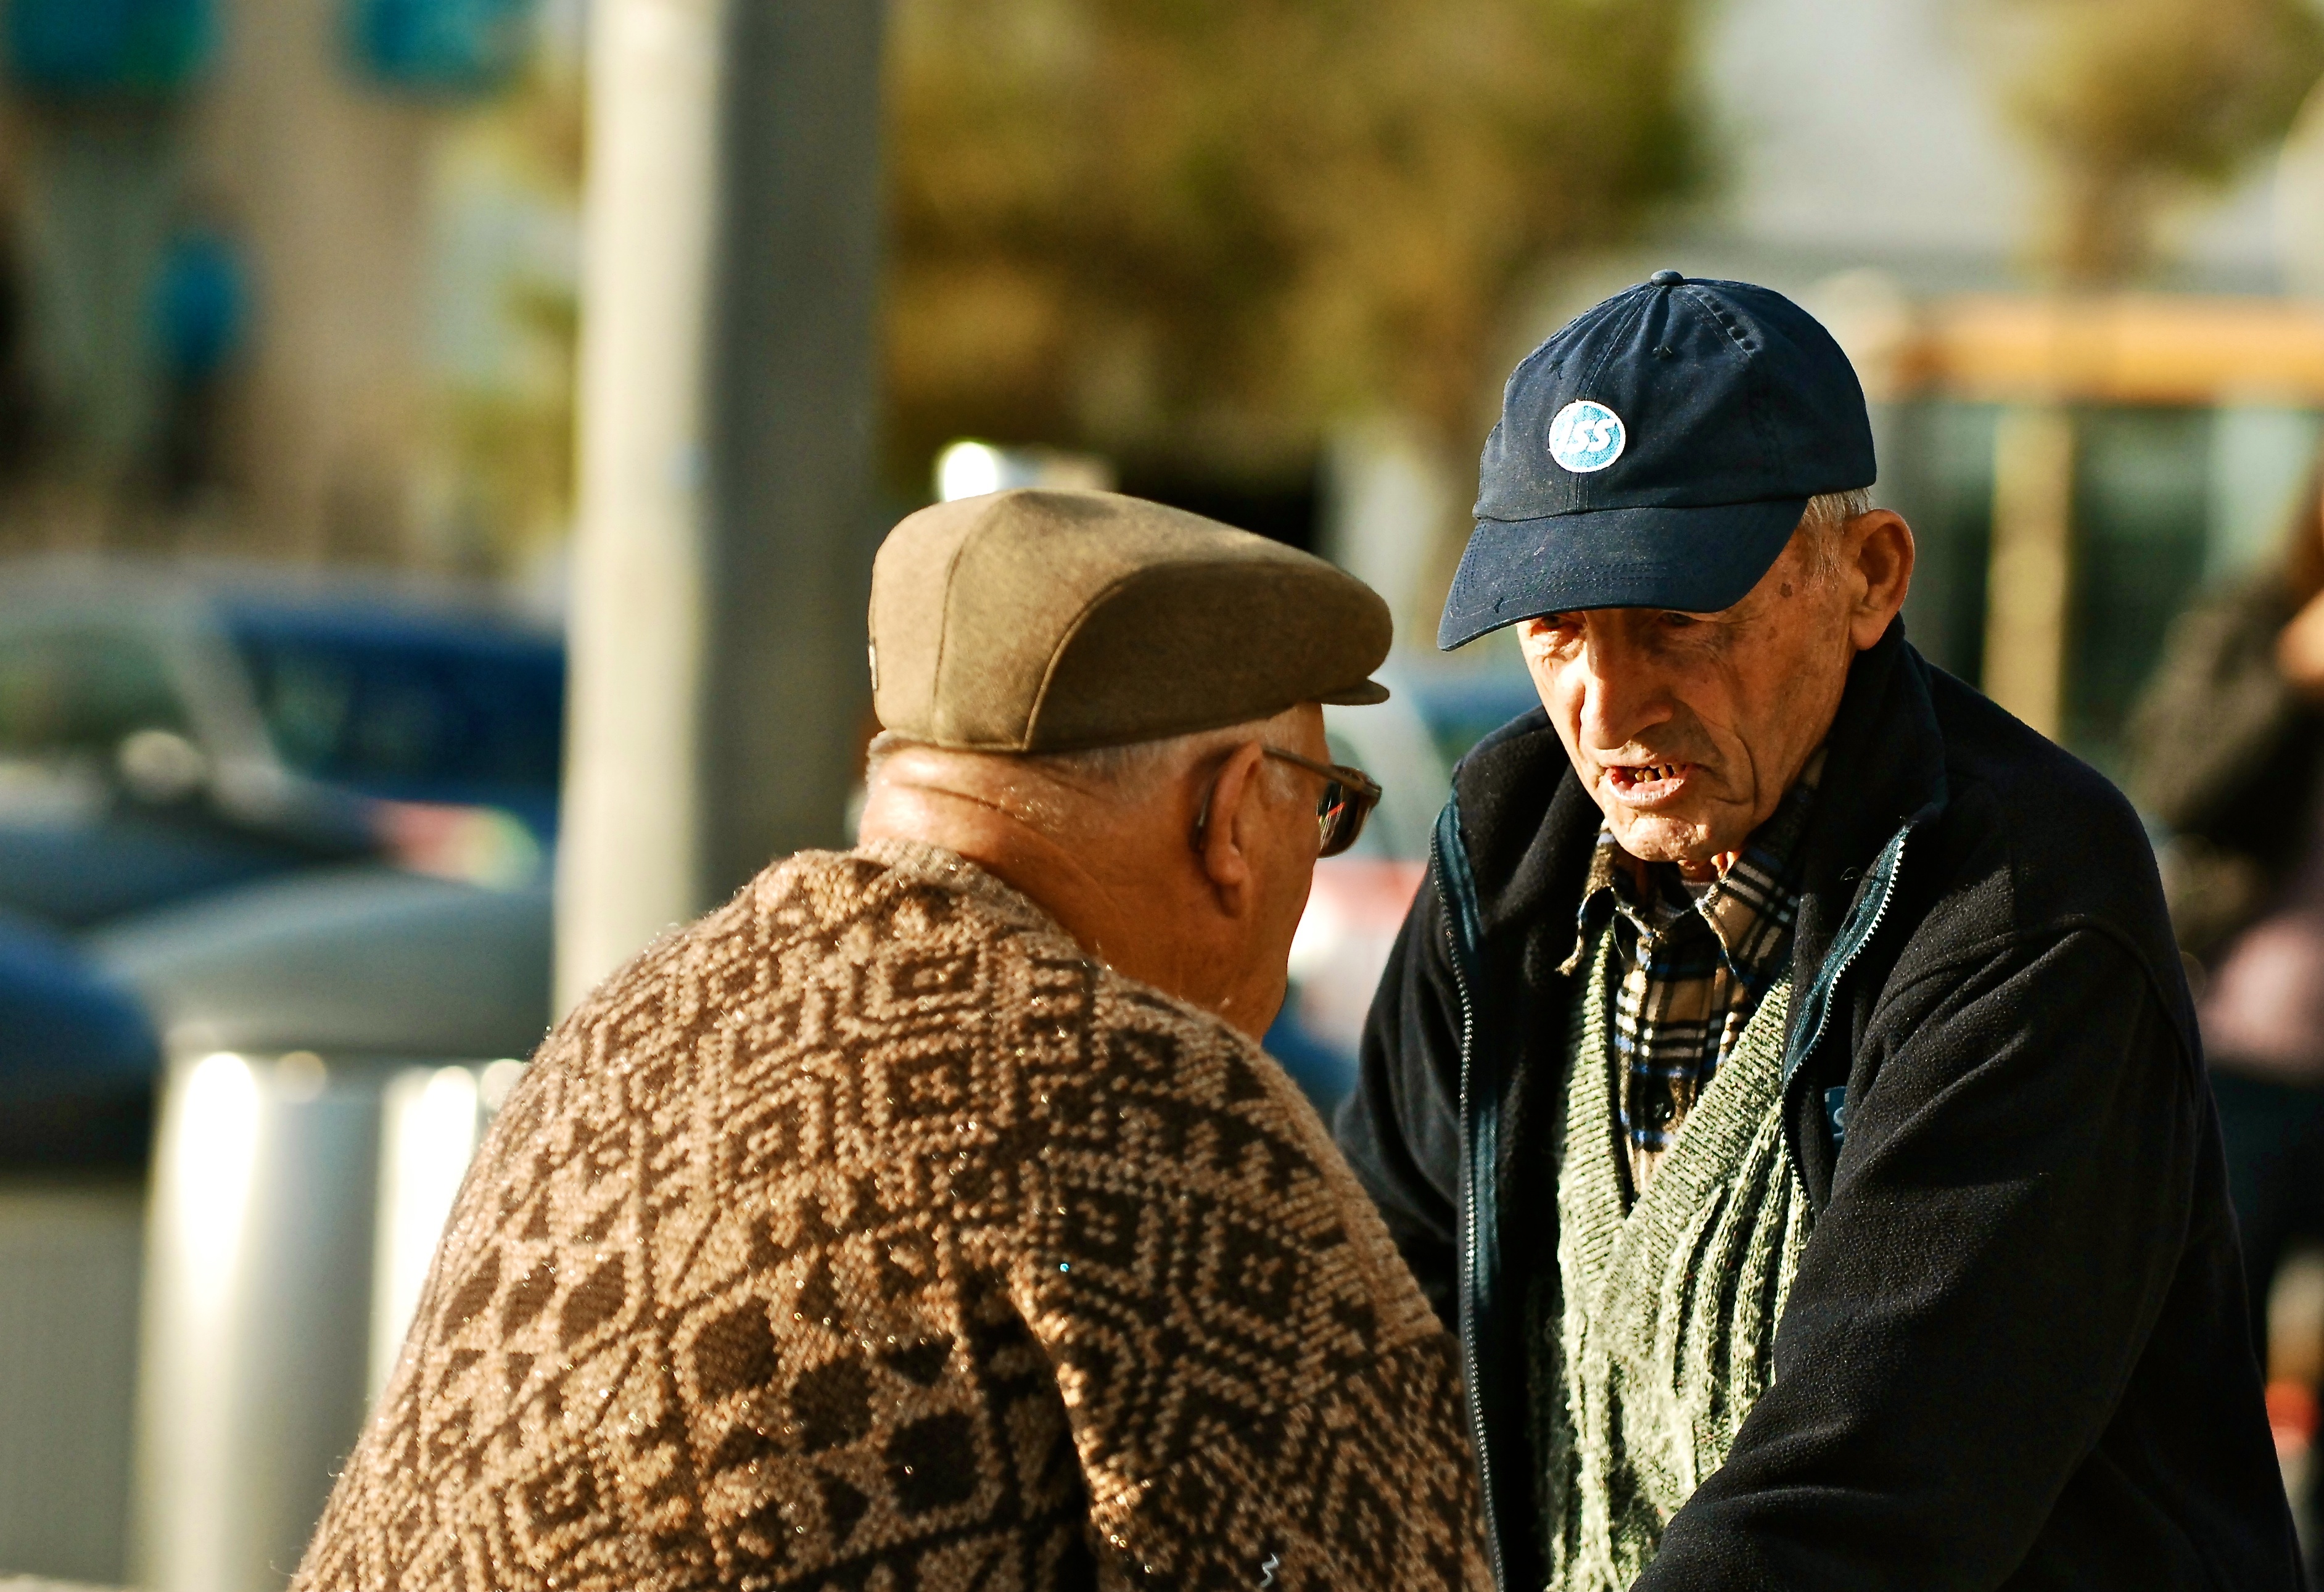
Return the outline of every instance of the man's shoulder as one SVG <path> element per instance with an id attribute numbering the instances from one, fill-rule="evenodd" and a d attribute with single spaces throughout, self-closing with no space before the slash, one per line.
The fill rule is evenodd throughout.
<path id="1" fill-rule="evenodd" d="M 1920 938 L 1922 955 L 1956 959 L 2015 944 L 2029 952 L 2070 933 L 2094 932 L 2115 941 L 2146 971 L 2165 1006 L 2179 1007 L 2177 958 L 2150 841 L 2132 804 L 2106 776 L 1958 680 L 1932 670 L 1931 701 L 1945 743 L 1946 805 L 1923 843 L 1931 909 Z"/>
<path id="2" fill-rule="evenodd" d="M 718 1030 L 747 1051 L 858 1047 L 897 1038 L 915 1021 L 936 1020 L 964 1007 L 1030 993 L 1020 980 L 990 978 L 982 964 L 992 952 L 1072 966 L 1086 961 L 1064 931 L 1028 900 L 964 859 L 934 847 L 890 843 L 847 851 L 803 851 L 771 864 L 722 906 L 657 940 L 597 988 L 562 1024 L 546 1051 L 687 1044 Z"/>
<path id="3" fill-rule="evenodd" d="M 569 1013 L 537 1053 L 517 1128 L 540 1153 L 506 1157 L 492 1168 L 510 1202 L 585 1140 L 596 1146 L 584 1171 L 591 1183 L 634 1183 L 657 1198 L 696 1198 L 730 1206 L 785 1197 L 913 1158 L 921 1149 L 984 1137 L 1031 1058 L 1083 1047 L 1099 971 L 1065 933 L 1029 901 L 962 859 L 929 847 L 801 852 L 769 867 L 718 909 L 651 943 Z M 653 1145 L 650 1155 L 615 1150 L 615 1145 Z"/>
<path id="4" fill-rule="evenodd" d="M 1072 1461 L 1056 1388 L 1001 1291 L 1037 1199 L 1007 1163 L 1032 1139 L 993 1106 L 1003 1090 L 992 1013 L 1028 1034 L 1038 1013 L 1039 962 L 1077 963 L 1072 943 L 993 881 L 952 869 L 943 855 L 802 854 L 769 870 L 720 910 L 650 946 L 562 1024 L 493 1127 L 461 1193 L 400 1370 L 333 1503 L 306 1586 L 442 1582 L 474 1523 L 504 1520 L 541 1495 L 581 1498 L 597 1514 L 587 1542 L 540 1548 L 552 1571 L 613 1551 L 694 1585 L 721 1565 L 764 1581 L 878 1555 L 896 1563 L 941 1563 L 963 1524 L 1029 1544 L 1079 1528 L 1087 1505 L 1069 1491 L 1023 1496 L 1002 1484 L 1011 1441 L 1042 1468 Z M 514 1586 L 504 1541 L 484 1532 L 484 1582 Z M 784 1509 L 779 1533 L 753 1523 L 768 1491 L 824 1505 Z M 399 1540 L 377 1528 L 383 1519 L 422 1523 Z"/>
<path id="5" fill-rule="evenodd" d="M 556 1118 L 632 1118 L 668 1146 L 656 1165 L 688 1161 L 727 1197 L 747 1203 L 788 1190 L 915 1165 L 1022 1167 L 1099 1146 L 1117 1178 L 1135 1178 L 1137 1158 L 1159 1156 L 1182 1170 L 1212 1156 L 1229 1182 L 1257 1171 L 1276 1181 L 1333 1153 L 1293 1082 L 1256 1043 L 1213 1014 L 1119 972 L 1085 951 L 1038 905 L 965 859 L 933 847 L 891 842 L 845 852 L 803 852 L 768 869 L 723 907 L 654 944 L 593 994 L 553 1035 L 536 1066 Z"/>
<path id="6" fill-rule="evenodd" d="M 1943 845 L 1964 870 L 2006 871 L 2009 902 L 2006 927 L 2030 931 L 2053 920 L 2098 916 L 2124 927 L 2152 928 L 2166 921 L 2150 842 L 2132 804 L 2105 775 L 1959 681 L 1937 674 L 1931 694 L 1945 744 L 1948 799 L 1939 833 Z"/>
<path id="7" fill-rule="evenodd" d="M 1478 740 L 1454 769 L 1454 788 L 1465 822 L 1537 824 L 1554 788 L 1571 766 L 1567 754 L 1544 708 L 1535 705 Z"/>

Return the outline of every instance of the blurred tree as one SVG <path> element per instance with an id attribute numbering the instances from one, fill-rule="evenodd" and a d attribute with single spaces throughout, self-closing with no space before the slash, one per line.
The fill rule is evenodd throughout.
<path id="1" fill-rule="evenodd" d="M 916 476 L 945 439 L 963 434 L 1057 443 L 1194 470 L 1259 473 L 1304 467 L 1335 416 L 1386 409 L 1415 415 L 1464 455 L 1476 442 L 1515 294 L 1558 253 L 1604 242 L 1689 174 L 1689 122 L 1683 85 L 1688 0 L 898 0 L 890 60 L 891 236 L 886 354 L 892 460 Z"/>
<path id="2" fill-rule="evenodd" d="M 575 492 L 576 388 L 579 329 L 576 231 L 584 170 L 585 85 L 578 51 L 537 48 L 512 89 L 464 115 L 437 149 L 434 179 L 439 250 L 435 360 L 436 437 L 444 480 L 436 555 L 455 566 L 504 574 L 523 569 L 561 541 L 571 528 Z"/>
<path id="3" fill-rule="evenodd" d="M 2310 0 L 1981 0 L 1984 55 L 2006 109 L 2045 155 L 2058 193 L 2043 247 L 2045 263 L 2065 282 L 2082 286 L 2117 281 L 2133 275 L 2151 253 L 2157 207 L 2181 192 L 2227 181 L 2246 158 L 2277 143 L 2324 67 L 2324 19 Z"/>

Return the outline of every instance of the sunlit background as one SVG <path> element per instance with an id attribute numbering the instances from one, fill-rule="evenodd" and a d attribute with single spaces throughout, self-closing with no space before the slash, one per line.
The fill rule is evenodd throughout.
<path id="1" fill-rule="evenodd" d="M 708 0 L 0 0 L 0 1574 L 204 1591 L 281 1587 L 410 1318 L 462 1169 L 556 1008 L 659 926 L 717 899 L 775 849 L 847 839 L 847 787 L 871 732 L 859 593 L 880 532 L 921 503 L 1021 484 L 1120 488 L 1200 511 L 1327 556 L 1378 586 L 1398 618 L 1391 704 L 1332 713 L 1333 741 L 1389 791 L 1364 849 L 1321 870 L 1272 1047 L 1323 1108 L 1347 1090 L 1352 1043 L 1456 758 L 1529 697 L 1502 639 L 1447 659 L 1430 645 L 1505 372 L 1567 316 L 1660 267 L 1763 281 L 1800 298 L 1849 347 L 1874 401 L 1885 502 L 1912 520 L 1922 550 L 1907 627 L 1923 651 L 2112 774 L 2171 621 L 2194 597 L 2280 558 L 2324 424 L 2324 8 L 2294 0 L 892 0 L 870 66 L 794 96 Z M 2286 1265 L 2271 1322 L 2271 1406 L 2288 1481 L 2302 1496 L 2324 1345 L 2324 1252 Z M 763 460 L 820 424 L 851 448 L 837 494 L 764 497 Z M 770 222 L 751 171 L 842 173 Z M 725 176 L 668 183 L 653 160 L 725 148 Z M 706 704 L 699 723 L 656 707 L 662 679 Z"/>

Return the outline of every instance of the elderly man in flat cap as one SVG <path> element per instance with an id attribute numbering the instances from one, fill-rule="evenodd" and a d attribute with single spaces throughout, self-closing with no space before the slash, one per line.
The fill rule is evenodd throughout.
<path id="1" fill-rule="evenodd" d="M 2302 1583 L 2251 1348 L 2214 1107 L 2149 845 L 2132 808 L 2101 777 L 1915 654 L 1898 621 L 1914 561 L 1905 521 L 1870 504 L 1874 443 L 1857 376 L 1824 327 L 1767 289 L 1664 273 L 1582 316 L 1519 365 L 1484 454 L 1477 524 L 1444 612 L 1443 646 L 1514 626 L 1542 703 L 1469 755 L 1438 830 L 1431 870 L 1379 994 L 1341 1136 L 1421 1279 L 1463 1336 L 1495 1569 L 1504 1592 L 2210 1588 L 2287 1592 Z"/>
<path id="2" fill-rule="evenodd" d="M 1376 703 L 1390 621 L 1377 595 L 1322 561 L 1189 515 L 1106 493 L 1015 492 L 927 509 L 894 530 L 876 562 L 870 627 L 880 740 L 859 849 L 792 857 L 613 977 L 557 1029 L 497 1123 L 465 1186 L 398 1369 L 331 1502 L 297 1582 L 314 1590 L 767 1587 L 955 1592 L 1108 1587 L 1442 1589 L 1483 1581 L 1452 1347 L 1316 1118 L 1256 1043 L 1285 995 L 1286 952 L 1316 859 L 1351 842 L 1377 788 L 1328 761 L 1319 703 Z"/>

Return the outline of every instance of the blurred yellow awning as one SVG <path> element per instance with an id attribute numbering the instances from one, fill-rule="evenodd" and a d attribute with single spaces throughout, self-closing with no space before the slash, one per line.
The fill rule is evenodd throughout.
<path id="1" fill-rule="evenodd" d="M 2126 293 L 2081 296 L 1962 295 L 1922 300 L 1887 328 L 1867 373 L 1868 387 L 1889 396 L 1932 394 L 1978 401 L 2205 405 L 2226 401 L 2324 406 L 2324 302 L 2271 298 Z"/>

